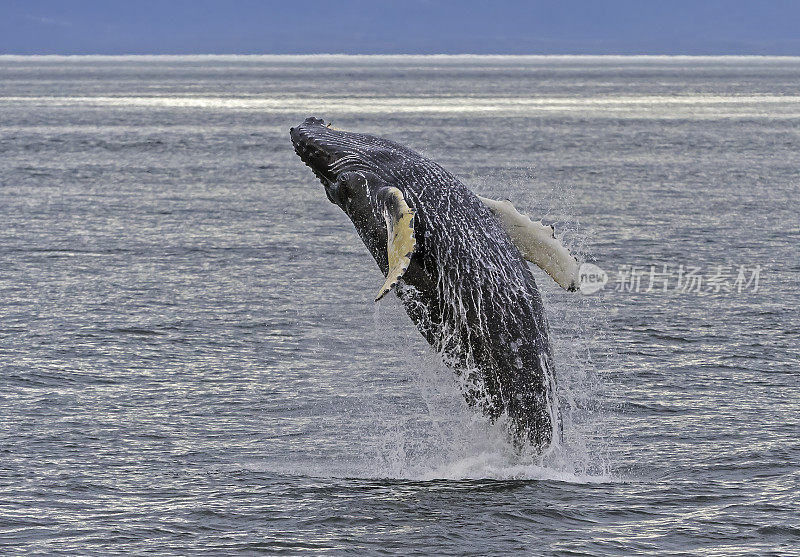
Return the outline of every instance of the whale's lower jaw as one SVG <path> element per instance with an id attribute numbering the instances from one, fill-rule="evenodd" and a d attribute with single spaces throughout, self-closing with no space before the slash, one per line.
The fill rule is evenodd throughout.
<path id="1" fill-rule="evenodd" d="M 323 161 L 328 158 L 323 150 L 319 149 L 314 143 L 301 134 L 297 134 L 295 138 L 294 128 L 292 128 L 292 140 L 295 152 L 300 158 L 303 163 L 310 168 L 323 185 L 329 185 L 334 181 L 334 177 L 326 175 L 322 167 L 328 168 L 329 164 Z"/>
<path id="2" fill-rule="evenodd" d="M 332 182 L 323 172 L 319 170 L 310 162 L 310 158 L 308 156 L 308 150 L 303 148 L 299 145 L 295 145 L 295 151 L 301 159 L 303 163 L 311 169 L 313 173 L 319 180 L 323 185 L 327 186 L 331 184 Z"/>

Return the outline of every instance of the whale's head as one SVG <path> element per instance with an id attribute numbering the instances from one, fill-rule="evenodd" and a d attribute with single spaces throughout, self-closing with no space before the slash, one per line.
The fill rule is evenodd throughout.
<path id="1" fill-rule="evenodd" d="M 295 151 L 301 159 L 313 172 L 323 185 L 329 200 L 345 209 L 338 187 L 343 183 L 342 177 L 356 172 L 361 173 L 370 173 L 381 177 L 385 182 L 400 187 L 392 175 L 392 170 L 402 167 L 404 163 L 422 158 L 414 152 L 389 140 L 366 134 L 343 131 L 332 127 L 321 119 L 311 117 L 306 119 L 299 125 L 290 129 L 290 135 Z"/>
<path id="2" fill-rule="evenodd" d="M 290 135 L 295 151 L 323 185 L 328 199 L 340 207 L 351 220 L 362 239 L 383 270 L 386 266 L 386 224 L 381 209 L 386 187 L 390 185 L 402 190 L 400 169 L 411 159 L 419 156 L 411 150 L 385 139 L 370 135 L 343 131 L 334 128 L 317 118 L 307 118 L 298 126 L 290 129 Z"/>
<path id="3" fill-rule="evenodd" d="M 354 171 L 370 171 L 368 147 L 372 138 L 362 135 L 335 129 L 321 119 L 310 117 L 297 126 L 290 129 L 290 137 L 296 153 L 322 183 L 329 200 L 338 205 L 348 214 L 348 203 L 355 194 L 360 205 L 366 205 L 366 192 L 351 191 L 347 186 L 347 180 Z"/>
<path id="4" fill-rule="evenodd" d="M 335 183 L 340 172 L 339 166 L 347 164 L 347 160 L 355 157 L 360 138 L 350 138 L 353 134 L 335 129 L 321 119 L 310 117 L 305 120 L 299 125 L 290 129 L 290 137 L 296 153 L 301 159 L 313 172 L 326 188 Z"/>

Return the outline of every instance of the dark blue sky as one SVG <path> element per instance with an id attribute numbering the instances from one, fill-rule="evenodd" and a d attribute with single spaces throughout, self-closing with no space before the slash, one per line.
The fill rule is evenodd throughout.
<path id="1" fill-rule="evenodd" d="M 519 1 L 493 2 L 418 0 L 389 1 L 305 0 L 280 2 L 247 0 L 130 0 L 125 2 L 84 0 L 0 0 L 0 54 L 176 54 L 199 53 L 454 53 L 571 54 L 751 54 L 800 55 L 800 0 L 699 0 Z"/>

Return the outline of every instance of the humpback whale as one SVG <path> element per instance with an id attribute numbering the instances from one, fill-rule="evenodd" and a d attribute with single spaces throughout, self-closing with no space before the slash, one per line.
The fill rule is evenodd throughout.
<path id="1" fill-rule="evenodd" d="M 371 135 L 339 130 L 312 116 L 289 130 L 295 151 L 323 185 L 328 199 L 344 211 L 385 277 L 375 301 L 394 289 L 412 322 L 458 376 L 466 403 L 481 410 L 492 422 L 503 416 L 510 439 L 518 449 L 528 446 L 540 451 L 552 444 L 559 432 L 556 378 L 547 320 L 542 301 L 527 260 L 536 263 L 564 288 L 573 292 L 578 286 L 578 263 L 554 236 L 553 229 L 518 213 L 510 202 L 477 197 L 450 172 L 408 148 L 390 140 Z"/>

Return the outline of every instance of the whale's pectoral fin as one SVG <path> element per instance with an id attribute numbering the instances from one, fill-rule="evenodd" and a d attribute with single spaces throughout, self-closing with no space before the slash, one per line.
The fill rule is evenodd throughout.
<path id="1" fill-rule="evenodd" d="M 534 222 L 528 217 L 518 212 L 509 200 L 499 201 L 477 196 L 492 211 L 499 220 L 514 244 L 518 248 L 525 259 L 537 265 L 555 280 L 560 286 L 569 291 L 576 291 L 579 286 L 579 266 L 577 260 L 561 243 L 555 236 L 552 226 L 547 226 L 539 222 Z"/>
<path id="2" fill-rule="evenodd" d="M 389 269 L 386 279 L 377 296 L 376 301 L 380 300 L 397 282 L 407 270 L 416 247 L 416 241 L 414 233 L 414 210 L 409 207 L 401 191 L 397 187 L 385 186 L 376 190 L 373 195 L 377 207 L 383 214 L 386 223 L 387 233 L 387 256 Z"/>

